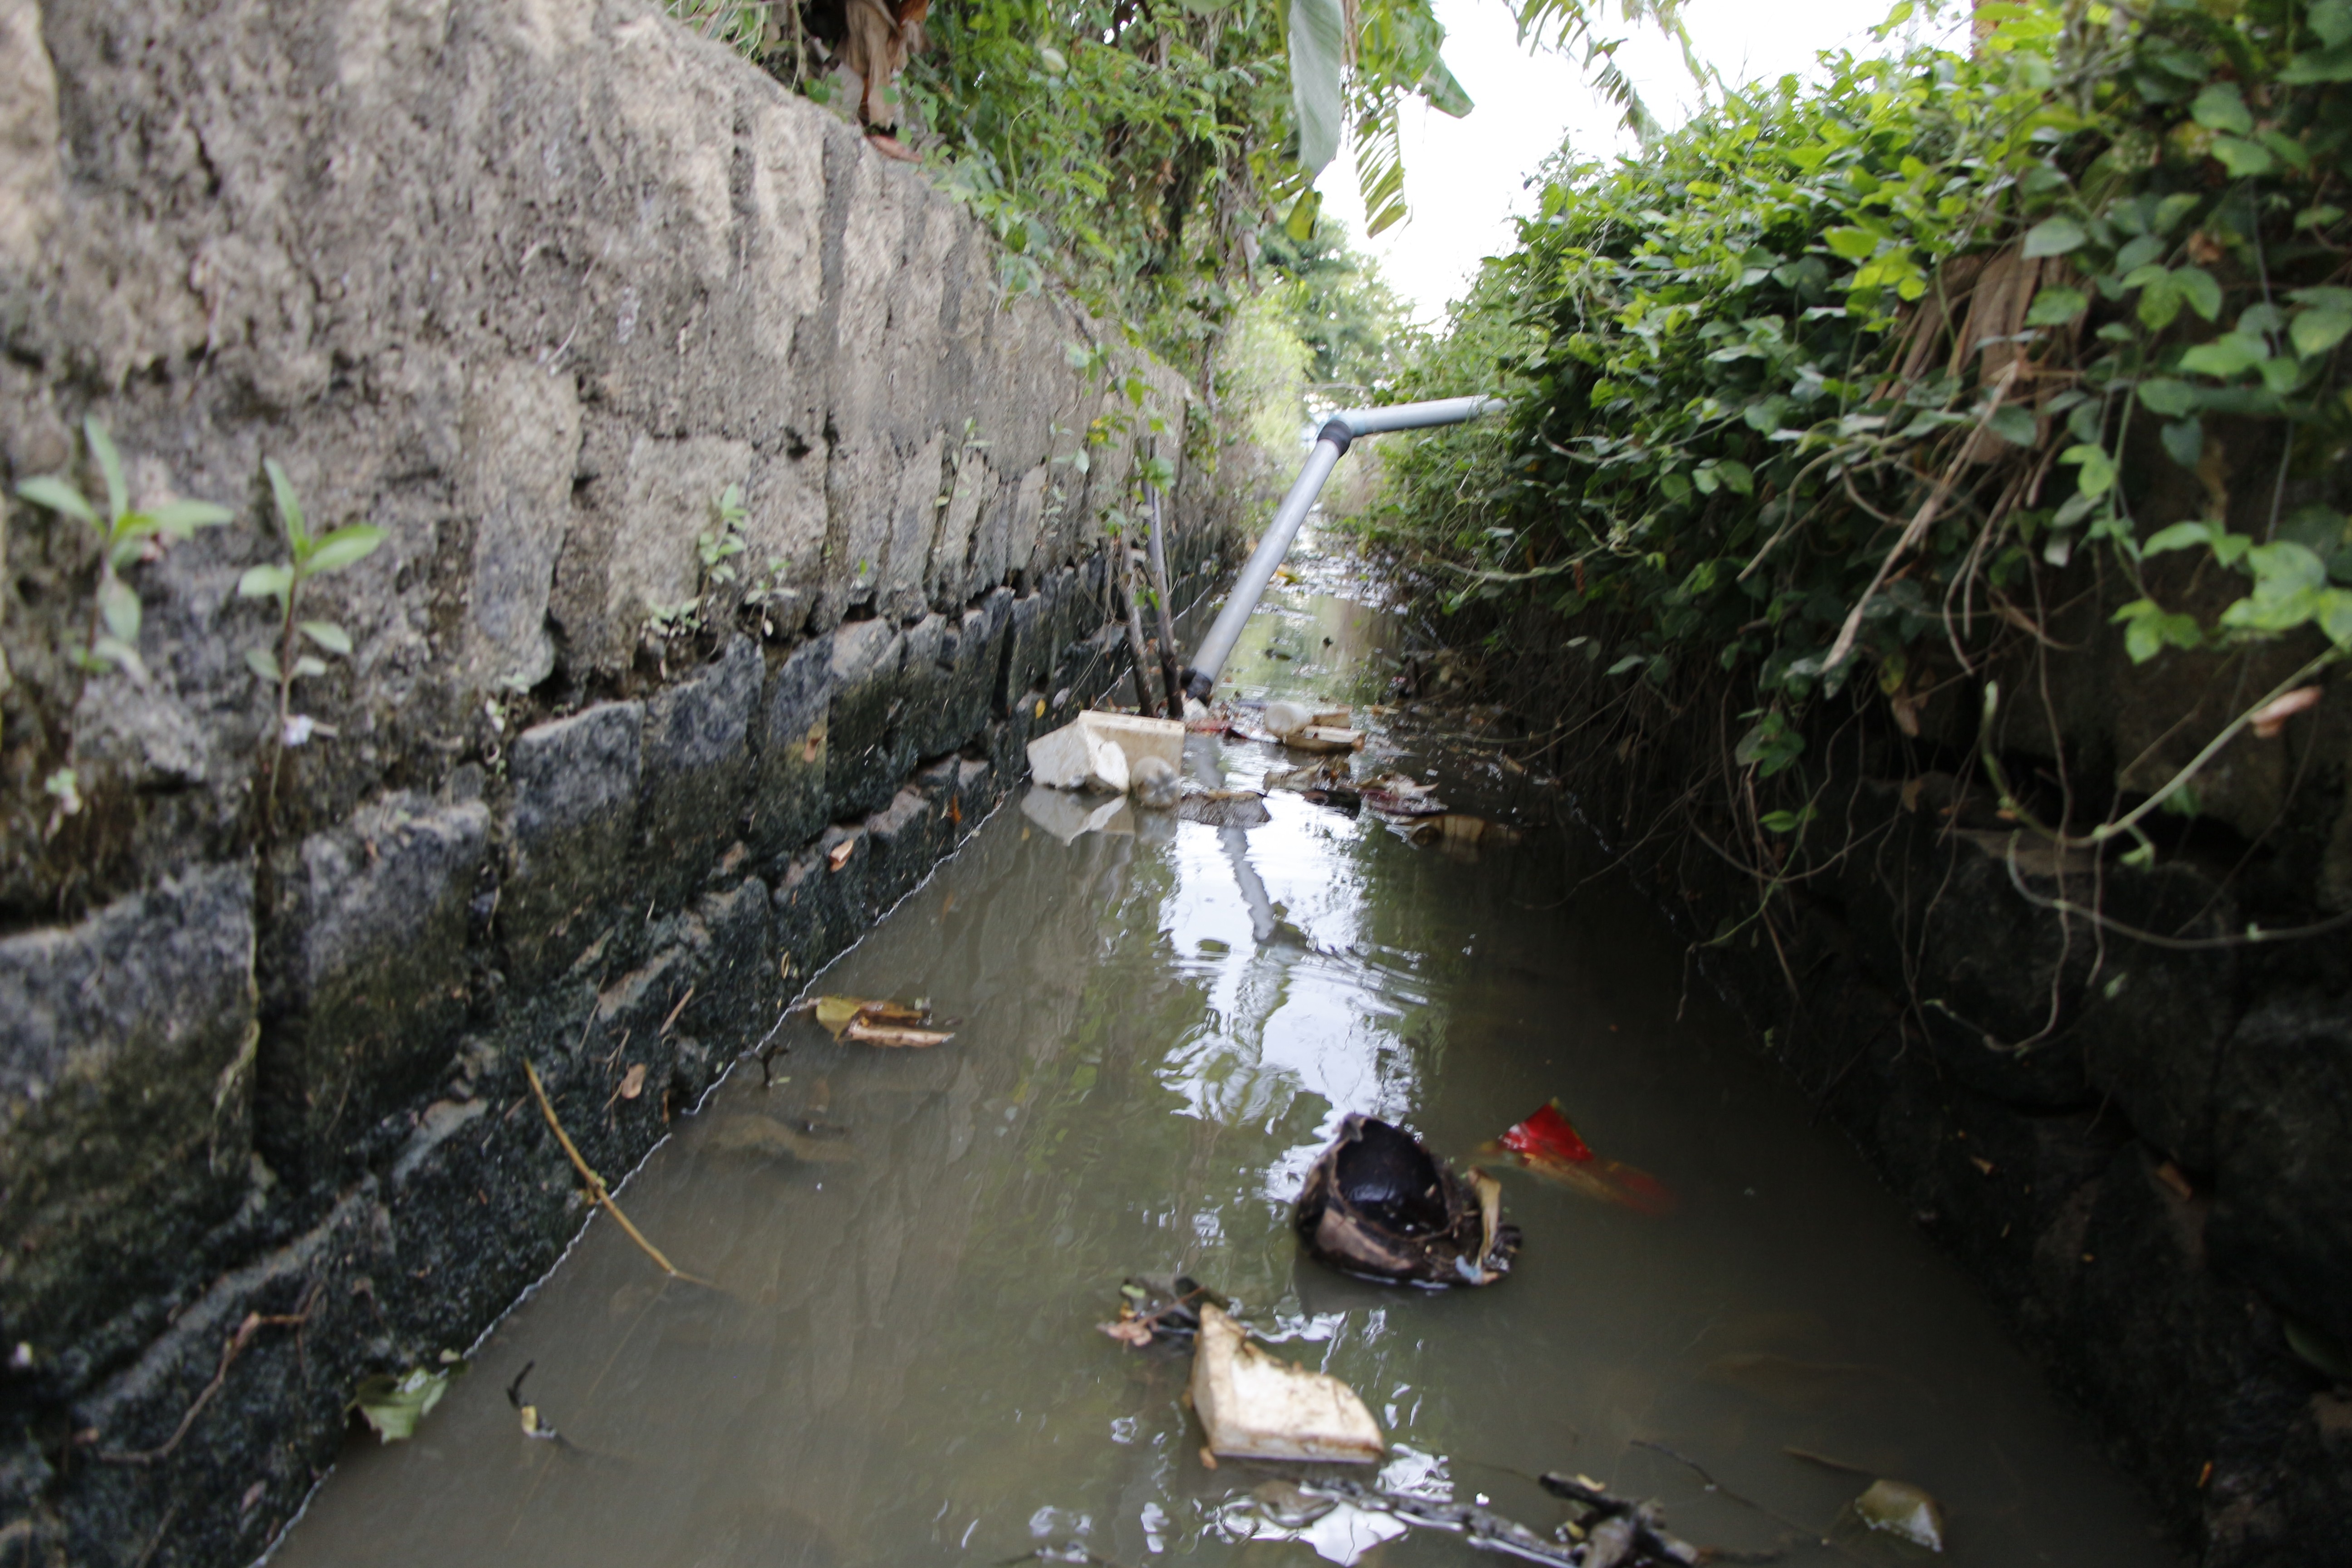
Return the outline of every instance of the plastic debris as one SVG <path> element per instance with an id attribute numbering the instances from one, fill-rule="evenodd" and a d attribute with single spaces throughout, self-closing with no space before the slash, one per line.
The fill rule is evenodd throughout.
<path id="1" fill-rule="evenodd" d="M 1870 1530 L 1882 1532 L 1937 1553 L 1944 1550 L 1944 1522 L 1939 1505 L 1927 1491 L 1906 1482 L 1882 1479 L 1874 1480 L 1851 1505 L 1854 1517 Z"/>
<path id="2" fill-rule="evenodd" d="M 1479 1150 L 1480 1157 L 1492 1160 L 1508 1157 L 1531 1173 L 1602 1201 L 1613 1203 L 1655 1217 L 1672 1213 L 1677 1205 L 1675 1196 L 1663 1183 L 1641 1169 L 1595 1155 L 1554 1100 L 1505 1132 L 1500 1140 Z"/>
<path id="3" fill-rule="evenodd" d="M 1191 1387 L 1192 1405 L 1207 1434 L 1210 1453 L 1222 1457 L 1375 1464 L 1385 1451 L 1381 1431 L 1360 1397 L 1340 1379 L 1288 1363 L 1249 1342 L 1244 1329 L 1213 1303 L 1201 1307 Z"/>
<path id="4" fill-rule="evenodd" d="M 1205 1305 L 1223 1309 L 1230 1305 L 1224 1297 L 1181 1274 L 1170 1280 L 1131 1276 L 1121 1286 L 1119 1312 L 1116 1321 L 1097 1325 L 1099 1331 L 1122 1343 L 1139 1349 L 1154 1342 L 1191 1342 L 1199 1331 L 1201 1309 Z"/>
<path id="5" fill-rule="evenodd" d="M 1090 710 L 1080 714 L 1069 724 L 1027 742 L 1027 756 L 1034 782 L 1052 789 L 1126 794 L 1136 765 L 1147 757 L 1157 757 L 1172 770 L 1181 763 L 1185 728 L 1180 721 Z"/>
<path id="6" fill-rule="evenodd" d="M 1343 1121 L 1339 1137 L 1309 1168 L 1293 1221 L 1308 1252 L 1344 1272 L 1379 1280 L 1439 1286 L 1490 1284 L 1507 1275 L 1520 1241 L 1520 1231 L 1500 1220 L 1500 1184 L 1475 1170 L 1465 1181 L 1406 1131 L 1353 1112 Z"/>

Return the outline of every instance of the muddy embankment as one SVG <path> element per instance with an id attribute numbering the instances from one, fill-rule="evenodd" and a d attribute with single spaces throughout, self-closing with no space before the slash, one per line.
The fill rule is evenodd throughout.
<path id="1" fill-rule="evenodd" d="M 2043 636 L 1973 677 L 1953 669 L 1927 702 L 1899 716 L 1873 684 L 1818 706 L 1803 758 L 1814 819 L 1770 826 L 1736 745 L 1752 707 L 1725 679 L 1675 698 L 1607 669 L 1612 626 L 1531 613 L 1499 628 L 1440 625 L 1456 646 L 1538 651 L 1484 656 L 1484 679 L 1527 735 L 1508 750 L 1559 781 L 1561 809 L 1615 855 L 1692 941 L 1693 970 L 1736 1000 L 1780 1062 L 1863 1149 L 1927 1229 L 1970 1268 L 2023 1345 L 2157 1498 L 2189 1559 L 2213 1568 L 2352 1563 L 2352 697 L 2340 685 L 2269 737 L 2244 731 L 2196 774 L 2195 814 L 2152 817 L 2153 863 L 2126 861 L 2132 841 L 2061 854 L 2026 821 L 2068 822 L 2076 835 L 2147 796 L 2322 645 L 2289 639 L 2230 654 L 2171 652 L 2136 667 L 2108 617 L 2127 592 L 2082 561 L 2042 582 Z M 1986 680 L 2000 688 L 1993 751 L 2023 811 L 2006 808 L 1978 753 Z M 2212 616 L 2231 590 L 2179 571 L 2162 590 Z"/>
<path id="2" fill-rule="evenodd" d="M 1123 663 L 1105 621 L 1103 508 L 1129 504 L 1138 411 L 1072 366 L 1106 336 L 1066 300 L 1001 295 L 991 242 L 951 204 L 822 111 L 640 5 L 0 4 L 0 478 L 61 474 L 106 505 L 81 421 L 95 416 L 122 455 L 127 504 L 217 501 L 228 521 L 129 547 L 108 573 L 90 525 L 13 498 L 6 511 L 0 682 L 0 1550 L 25 1563 L 230 1564 L 261 1550 L 335 1455 L 355 1384 L 464 1347 L 555 1258 L 586 1217 L 579 1182 L 530 1101 L 522 1065 L 534 1062 L 589 1162 L 616 1179 L 769 1027 L 783 997 L 923 876 L 1019 778 L 1026 736 L 1092 700 Z M 1170 513 L 1179 598 L 1220 569 L 1231 522 L 1180 379 L 1142 364 L 1181 476 Z M 303 584 L 299 616 L 332 625 L 287 640 L 278 601 L 239 595 L 248 570 L 289 558 L 263 462 L 282 464 L 312 531 L 381 529 L 373 552 Z M 249 668 L 255 652 L 315 658 L 287 692 Z M 131 659 L 71 658 L 121 626 L 132 595 Z"/>

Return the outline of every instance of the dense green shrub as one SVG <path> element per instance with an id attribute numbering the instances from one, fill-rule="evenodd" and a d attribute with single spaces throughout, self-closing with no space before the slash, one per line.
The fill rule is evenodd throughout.
<path id="1" fill-rule="evenodd" d="M 2168 0 L 2148 9 L 2037 0 L 1979 5 L 1972 52 L 1926 47 L 1892 60 L 1830 58 L 1822 86 L 1787 80 L 1741 93 L 1612 168 L 1559 159 L 1512 255 L 1488 262 L 1452 328 L 1400 384 L 1402 398 L 1496 387 L 1517 405 L 1507 426 L 1467 427 L 1396 453 L 1379 537 L 1448 578 L 1455 603 L 1544 604 L 1597 634 L 1571 653 L 1664 689 L 1682 671 L 1734 670 L 1756 693 L 1738 761 L 1772 773 L 1801 749 L 1793 713 L 1866 670 L 1904 719 L 1926 658 L 1967 669 L 2019 618 L 2007 600 L 2028 574 L 2092 548 L 2134 584 L 2147 555 L 2194 547 L 2244 575 L 2243 593 L 2205 623 L 2139 588 L 2121 610 L 2132 658 L 2320 626 L 2335 659 L 2352 646 L 2352 562 L 2343 513 L 2352 417 L 2342 356 L 2352 321 L 2343 172 L 2352 125 L 2352 6 L 2344 0 Z M 2226 496 L 2213 494 L 2207 516 L 2156 530 L 2134 514 L 2158 470 L 2197 474 L 2219 419 L 2291 425 L 2284 467 L 2261 476 L 2261 526 L 2231 533 Z"/>

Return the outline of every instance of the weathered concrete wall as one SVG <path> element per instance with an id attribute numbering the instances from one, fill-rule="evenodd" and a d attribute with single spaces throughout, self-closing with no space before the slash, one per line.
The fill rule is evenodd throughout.
<path id="1" fill-rule="evenodd" d="M 1124 666 L 1104 622 L 1104 509 L 1126 504 L 1137 439 L 1067 351 L 1104 336 L 1065 300 L 1000 296 L 990 244 L 955 205 L 819 110 L 627 0 L 0 1 L 0 465 L 9 484 L 59 470 L 100 493 L 76 432 L 95 415 L 124 452 L 132 498 L 220 500 L 236 520 L 128 563 L 148 679 L 77 669 L 64 651 L 90 626 L 99 553 L 82 523 L 11 504 L 0 629 L 0 1543 L 41 1562 L 224 1564 L 259 1551 L 332 1457 L 356 1382 L 466 1344 L 558 1255 L 585 1216 L 576 1180 L 528 1098 L 521 1064 L 534 1061 L 590 1161 L 617 1177 L 769 1026 L 785 995 L 926 873 L 1019 777 L 1026 736 L 1097 698 Z M 237 597 L 241 572 L 284 555 L 261 472 L 282 462 L 320 530 L 365 521 L 386 531 L 374 555 L 305 588 L 304 610 L 348 628 L 354 652 L 294 689 L 320 731 L 296 749 L 275 745 L 275 692 L 244 661 L 276 640 L 275 606 Z M 1181 476 L 1171 520 L 1183 598 L 1219 569 L 1227 527 L 1181 381 L 1143 365 Z M 745 507 L 730 582 L 698 551 L 730 486 Z M 43 782 L 68 766 L 81 802 L 68 813 Z"/>

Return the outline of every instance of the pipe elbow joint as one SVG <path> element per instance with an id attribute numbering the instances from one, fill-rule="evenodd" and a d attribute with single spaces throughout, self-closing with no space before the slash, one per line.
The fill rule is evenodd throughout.
<path id="1" fill-rule="evenodd" d="M 1343 417 L 1334 416 L 1328 419 L 1318 432 L 1318 441 L 1330 443 L 1336 447 L 1336 455 L 1345 455 L 1357 433 Z"/>

